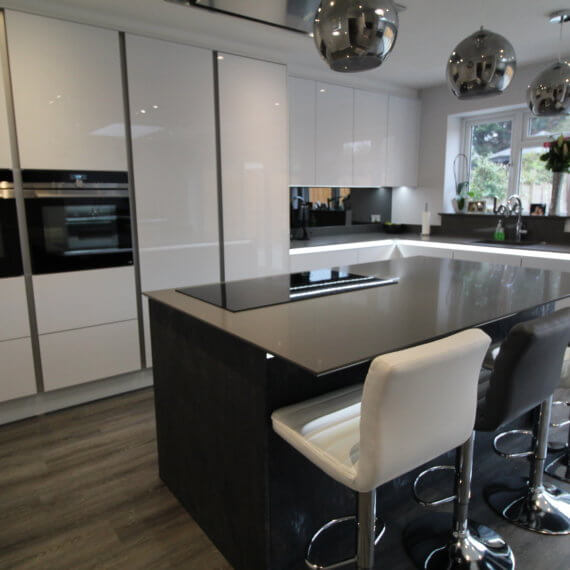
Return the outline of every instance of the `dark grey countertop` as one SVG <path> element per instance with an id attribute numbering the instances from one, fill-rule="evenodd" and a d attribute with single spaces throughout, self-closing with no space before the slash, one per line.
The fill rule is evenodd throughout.
<path id="1" fill-rule="evenodd" d="M 466 328 L 481 326 L 505 317 L 570 295 L 570 273 L 466 261 L 420 257 L 348 266 L 352 273 L 382 277 L 398 277 L 400 283 L 234 313 L 169 289 L 148 293 L 149 298 L 192 316 L 304 368 L 317 375 L 371 359 L 376 356 L 441 337 Z"/>
<path id="2" fill-rule="evenodd" d="M 435 234 L 428 236 L 423 236 L 416 233 L 398 233 L 375 232 L 373 233 L 358 233 L 315 237 L 308 240 L 292 240 L 290 245 L 291 249 L 330 245 L 345 244 L 386 240 L 409 240 L 420 241 L 428 243 L 439 243 L 469 245 L 486 246 L 491 250 L 498 247 L 512 248 L 522 252 L 527 250 L 557 252 L 562 253 L 570 253 L 570 245 L 542 243 L 533 245 L 524 246 L 512 245 L 505 245 L 498 242 L 496 245 L 479 243 L 481 239 L 489 239 L 488 232 L 480 236 L 455 236 Z"/>

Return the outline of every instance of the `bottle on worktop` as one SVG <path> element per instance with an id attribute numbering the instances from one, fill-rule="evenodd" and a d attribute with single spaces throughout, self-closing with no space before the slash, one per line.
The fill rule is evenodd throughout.
<path id="1" fill-rule="evenodd" d="M 503 221 L 499 219 L 494 233 L 494 239 L 497 241 L 504 241 L 505 239 L 505 233 L 504 228 L 502 222 Z"/>

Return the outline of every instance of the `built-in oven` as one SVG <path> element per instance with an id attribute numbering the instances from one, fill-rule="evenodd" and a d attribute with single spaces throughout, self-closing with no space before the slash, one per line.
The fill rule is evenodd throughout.
<path id="1" fill-rule="evenodd" d="M 133 261 L 130 212 L 128 192 L 128 176 L 126 172 L 34 170 L 23 170 L 22 174 L 33 274 L 40 274 L 132 265 Z"/>
<path id="2" fill-rule="evenodd" d="M 23 274 L 22 262 L 17 217 L 16 202 L 14 194 L 13 175 L 11 170 L 4 169 L 0 169 L 0 277 L 15 277 Z"/>

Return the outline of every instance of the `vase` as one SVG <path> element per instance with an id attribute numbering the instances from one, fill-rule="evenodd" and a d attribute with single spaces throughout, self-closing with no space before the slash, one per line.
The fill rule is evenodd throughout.
<path id="1" fill-rule="evenodd" d="M 551 197 L 548 215 L 555 215 L 553 216 L 561 215 L 562 211 L 561 204 L 562 197 L 565 196 L 564 191 L 565 173 L 561 172 L 553 172 L 552 187 Z"/>

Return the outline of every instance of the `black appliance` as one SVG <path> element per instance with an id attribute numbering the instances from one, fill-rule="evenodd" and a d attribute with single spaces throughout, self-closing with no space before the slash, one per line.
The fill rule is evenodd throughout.
<path id="1" fill-rule="evenodd" d="M 397 283 L 399 278 L 383 278 L 353 274 L 341 268 L 332 268 L 250 279 L 182 288 L 176 291 L 233 312 L 298 301 L 328 295 L 342 293 Z"/>
<path id="2" fill-rule="evenodd" d="M 14 195 L 13 178 L 12 170 L 0 169 L 0 277 L 12 277 L 22 275 L 23 273 L 20 244 L 18 229 L 16 203 Z"/>
<path id="3" fill-rule="evenodd" d="M 133 261 L 130 212 L 128 192 L 128 177 L 127 172 L 92 171 L 23 170 L 22 175 L 29 235 L 32 270 L 33 274 L 40 274 L 132 265 Z"/>

